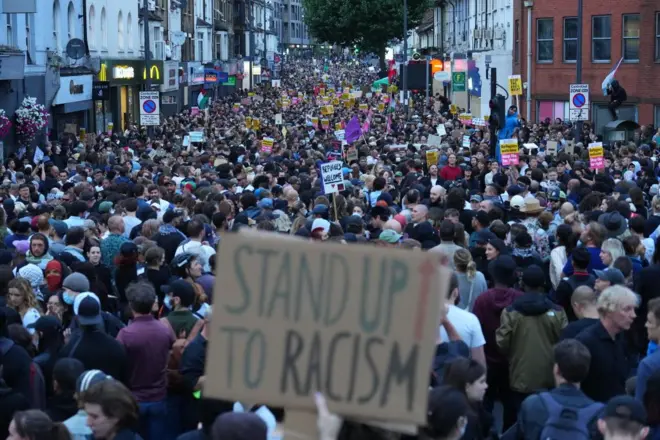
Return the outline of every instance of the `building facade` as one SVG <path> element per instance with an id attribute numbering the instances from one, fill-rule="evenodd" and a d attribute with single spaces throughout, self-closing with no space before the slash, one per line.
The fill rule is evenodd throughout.
<path id="1" fill-rule="evenodd" d="M 602 82 L 619 60 L 624 59 L 615 77 L 627 91 L 628 100 L 619 110 L 619 118 L 633 120 L 641 124 L 660 124 L 660 17 L 660 3 L 656 0 L 630 0 L 625 2 L 610 0 L 602 0 L 598 2 L 584 2 L 581 45 L 582 51 L 582 83 L 590 84 L 590 118 L 595 124 L 598 131 L 612 119 L 606 107 L 610 99 L 601 90 Z M 513 70 L 517 73 L 531 72 L 529 112 L 533 121 L 558 118 L 569 119 L 569 85 L 576 83 L 576 71 L 577 49 L 580 40 L 578 35 L 577 2 L 569 0 L 558 0 L 554 2 L 542 2 L 537 0 L 516 4 L 514 29 L 515 39 Z"/>

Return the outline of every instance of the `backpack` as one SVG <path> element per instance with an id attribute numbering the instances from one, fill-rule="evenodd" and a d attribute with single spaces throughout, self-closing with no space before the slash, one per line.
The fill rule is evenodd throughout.
<path id="1" fill-rule="evenodd" d="M 174 333 L 174 328 L 167 318 L 164 317 L 159 320 L 167 325 L 175 335 L 176 339 L 170 350 L 167 367 L 168 391 L 183 393 L 184 389 L 183 377 L 179 371 L 183 354 L 186 347 L 200 332 L 205 322 L 203 319 L 198 319 L 188 335 L 185 334 L 185 329 L 178 334 Z"/>
<path id="2" fill-rule="evenodd" d="M 24 396 L 30 403 L 30 407 L 33 409 L 46 409 L 46 389 L 45 378 L 39 365 L 32 360 L 29 369 L 30 396 Z M 0 358 L 4 358 L 9 351 L 15 344 L 11 339 L 3 338 L 0 342 Z"/>
<path id="3" fill-rule="evenodd" d="M 542 430 L 539 440 L 589 440 L 590 438 L 588 423 L 603 409 L 604 405 L 599 402 L 595 402 L 588 406 L 579 409 L 566 407 L 560 404 L 547 392 L 542 392 L 539 396 L 548 413 L 548 417 Z"/>

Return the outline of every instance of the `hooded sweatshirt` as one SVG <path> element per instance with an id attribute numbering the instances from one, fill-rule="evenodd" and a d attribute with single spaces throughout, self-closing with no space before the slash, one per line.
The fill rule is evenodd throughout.
<path id="1" fill-rule="evenodd" d="M 479 319 L 486 342 L 484 349 L 488 365 L 499 364 L 506 364 L 506 358 L 500 353 L 496 343 L 496 331 L 500 326 L 500 319 L 503 311 L 513 303 L 515 299 L 523 295 L 522 292 L 512 288 L 492 288 L 479 295 L 474 303 L 473 312 Z"/>

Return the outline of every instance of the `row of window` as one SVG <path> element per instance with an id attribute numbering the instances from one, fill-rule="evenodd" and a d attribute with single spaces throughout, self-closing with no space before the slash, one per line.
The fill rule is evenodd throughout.
<path id="1" fill-rule="evenodd" d="M 595 63 L 608 63 L 612 61 L 612 31 L 610 15 L 591 16 L 591 61 Z M 625 62 L 639 62 L 640 34 L 640 25 L 641 21 L 640 14 L 623 14 L 622 19 L 622 56 Z M 541 63 L 552 63 L 554 59 L 553 43 L 555 38 L 554 31 L 554 18 L 538 18 L 536 24 L 536 62 Z M 578 49 L 578 22 L 576 17 L 563 17 L 562 62 L 576 62 Z M 656 13 L 656 58 L 660 58 L 660 13 Z M 519 36 L 516 34 L 516 51 L 519 51 Z"/>
<path id="2" fill-rule="evenodd" d="M 6 45 L 13 47 L 17 47 L 17 34 L 18 20 L 19 16 L 22 16 L 25 27 L 25 47 L 27 50 L 27 64 L 34 64 L 34 60 L 32 57 L 35 51 L 34 42 L 34 14 L 2 14 L 5 16 L 4 21 L 6 40 Z"/>
<path id="3" fill-rule="evenodd" d="M 105 7 L 101 8 L 98 32 L 97 27 L 95 5 L 90 5 L 87 23 L 88 27 L 88 42 L 90 49 L 95 50 L 95 49 L 106 50 L 108 43 L 108 37 L 107 20 Z M 130 12 L 124 17 L 123 13 L 120 9 L 117 19 L 117 39 L 118 49 L 120 52 L 128 49 L 129 51 L 134 49 L 133 45 L 133 27 L 132 16 Z"/>

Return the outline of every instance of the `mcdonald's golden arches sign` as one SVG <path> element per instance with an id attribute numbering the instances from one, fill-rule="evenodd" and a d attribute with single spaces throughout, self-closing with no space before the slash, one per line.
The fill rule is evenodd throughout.
<path id="1" fill-rule="evenodd" d="M 149 69 L 146 68 L 144 61 L 140 60 L 125 60 L 113 59 L 111 60 L 102 60 L 99 72 L 97 76 L 98 81 L 108 81 L 112 85 L 139 85 L 145 83 L 148 77 L 154 85 L 158 85 L 163 84 L 163 70 L 164 66 L 162 61 L 149 61 Z"/>

